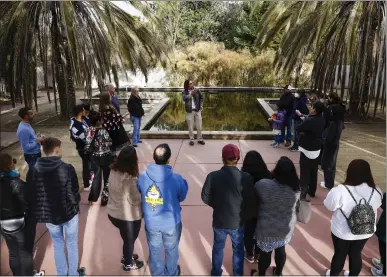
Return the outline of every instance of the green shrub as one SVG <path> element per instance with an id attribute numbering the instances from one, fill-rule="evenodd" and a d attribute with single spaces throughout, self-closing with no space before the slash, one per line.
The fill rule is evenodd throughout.
<path id="1" fill-rule="evenodd" d="M 272 49 L 254 55 L 248 50 L 238 52 L 227 50 L 222 43 L 206 42 L 199 42 L 186 48 L 175 52 L 167 69 L 167 76 L 170 86 L 181 86 L 188 75 L 192 73 L 194 79 L 197 84 L 205 86 L 236 86 L 259 87 L 282 87 L 289 83 L 294 83 L 294 76 L 284 76 L 275 72 L 273 65 L 275 53 Z M 310 66 L 305 64 L 298 81 L 298 87 L 310 87 Z"/>

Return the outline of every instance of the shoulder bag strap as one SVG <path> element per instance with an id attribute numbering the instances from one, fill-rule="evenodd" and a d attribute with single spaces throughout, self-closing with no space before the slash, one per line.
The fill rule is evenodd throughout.
<path id="1" fill-rule="evenodd" d="M 358 203 L 349 189 L 345 184 L 344 186 L 351 196 L 353 200 L 354 200 L 357 205 Z"/>
<path id="2" fill-rule="evenodd" d="M 369 204 L 373 196 L 375 190 L 373 187 L 371 194 L 371 195 L 367 203 L 368 204 Z"/>

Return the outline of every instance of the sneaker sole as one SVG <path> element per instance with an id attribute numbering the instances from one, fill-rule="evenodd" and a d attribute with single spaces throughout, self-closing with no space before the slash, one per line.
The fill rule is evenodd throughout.
<path id="1" fill-rule="evenodd" d="M 255 260 L 250 260 L 246 257 L 244 258 L 248 263 L 253 264 L 255 263 Z"/>

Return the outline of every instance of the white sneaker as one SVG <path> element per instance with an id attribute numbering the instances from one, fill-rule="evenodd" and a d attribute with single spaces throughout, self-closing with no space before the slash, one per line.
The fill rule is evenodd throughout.
<path id="1" fill-rule="evenodd" d="M 383 274 L 383 270 L 377 269 L 376 267 L 372 267 L 371 270 L 373 276 L 386 276 Z"/>
<path id="2" fill-rule="evenodd" d="M 325 182 L 321 182 L 320 184 L 320 188 L 321 187 L 327 190 L 331 190 L 325 186 Z"/>
<path id="3" fill-rule="evenodd" d="M 331 270 L 327 270 L 326 272 L 326 276 L 330 276 L 330 274 Z M 344 276 L 349 276 L 349 271 L 344 271 Z"/>
<path id="4" fill-rule="evenodd" d="M 273 148 L 279 148 L 280 146 L 280 144 L 276 143 L 277 144 L 273 145 Z"/>
<path id="5" fill-rule="evenodd" d="M 45 271 L 44 270 L 38 271 L 34 270 L 33 272 L 33 276 L 45 276 Z"/>
<path id="6" fill-rule="evenodd" d="M 383 265 L 379 259 L 373 258 L 372 259 L 372 263 L 375 267 L 375 268 L 379 270 L 383 270 Z"/>
<path id="7" fill-rule="evenodd" d="M 91 190 L 91 186 L 87 187 L 85 187 L 84 186 L 83 191 L 88 192 Z"/>

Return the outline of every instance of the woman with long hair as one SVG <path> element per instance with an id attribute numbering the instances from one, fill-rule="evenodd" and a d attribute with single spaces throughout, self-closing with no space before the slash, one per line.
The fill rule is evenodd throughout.
<path id="1" fill-rule="evenodd" d="M 272 173 L 272 179 L 263 179 L 258 182 L 255 187 L 259 201 L 259 207 L 257 219 L 256 237 L 257 245 L 260 250 L 258 265 L 258 276 L 264 276 L 271 263 L 271 258 L 273 250 L 275 251 L 275 260 L 276 266 L 273 270 L 273 275 L 281 276 L 286 260 L 286 254 L 285 247 L 291 240 L 296 222 L 296 206 L 300 196 L 300 192 L 299 179 L 293 162 L 287 157 L 281 157 L 278 161 Z M 252 270 L 252 276 L 257 270 Z"/>
<path id="2" fill-rule="evenodd" d="M 86 138 L 85 151 L 88 155 L 91 155 L 91 166 L 90 177 L 91 187 L 88 200 L 90 205 L 97 201 L 101 192 L 101 188 L 103 183 L 103 189 L 101 199 L 101 205 L 106 206 L 108 199 L 108 191 L 109 193 L 108 185 L 110 170 L 109 166 L 113 158 L 112 157 L 111 147 L 112 141 L 107 131 L 102 127 L 101 116 L 97 111 L 90 116 L 91 126 L 88 130 Z"/>
<path id="3" fill-rule="evenodd" d="M 336 163 L 339 149 L 340 139 L 344 125 L 345 105 L 343 108 L 342 102 L 339 96 L 335 93 L 330 93 L 328 97 L 328 106 L 324 112 L 324 117 L 326 121 L 326 125 L 323 136 L 323 150 L 321 156 L 321 167 L 324 172 L 324 181 L 320 183 L 320 186 L 324 188 L 329 190 L 333 188 L 334 184 L 336 169 Z"/>
<path id="4" fill-rule="evenodd" d="M 113 153 L 118 149 L 123 147 L 125 144 L 130 143 L 129 138 L 125 130 L 123 125 L 124 121 L 123 117 L 118 113 L 116 109 L 112 104 L 111 100 L 111 96 L 109 92 L 105 92 L 101 94 L 99 109 L 99 111 L 102 117 L 103 123 L 103 128 L 107 130 L 112 140 L 112 144 L 111 149 Z"/>
<path id="5" fill-rule="evenodd" d="M 367 241 L 376 232 L 376 225 L 377 209 L 382 205 L 382 194 L 380 188 L 376 186 L 374 181 L 369 163 L 361 159 L 355 159 L 349 165 L 346 174 L 346 178 L 343 184 L 336 187 L 331 190 L 324 201 L 324 204 L 327 209 L 334 212 L 331 221 L 331 232 L 334 248 L 334 255 L 331 262 L 331 267 L 326 274 L 328 276 L 338 276 L 344 268 L 346 257 L 349 256 L 349 276 L 358 276 L 362 268 L 362 251 Z"/>
<path id="6" fill-rule="evenodd" d="M 249 151 L 246 155 L 243 162 L 242 171 L 243 171 L 251 175 L 254 184 L 255 184 L 262 179 L 271 179 L 271 174 L 267 167 L 267 166 L 262 157 L 257 151 Z M 257 261 L 259 250 L 256 244 L 254 237 L 255 230 L 257 225 L 257 218 L 258 202 L 257 202 L 254 210 L 251 211 L 252 215 L 249 220 L 247 220 L 245 224 L 244 237 L 244 242 L 246 254 L 245 253 L 245 258 L 249 263 L 253 263 Z"/>
<path id="7" fill-rule="evenodd" d="M 10 268 L 14 276 L 28 276 L 35 275 L 40 276 L 44 275 L 44 271 L 37 272 L 33 270 L 33 249 L 36 230 L 36 221 L 28 215 L 28 205 L 25 194 L 27 187 L 26 183 L 20 179 L 20 175 L 15 169 L 15 165 L 16 161 L 8 154 L 4 153 L 0 155 L 0 233 L 4 238 L 9 251 L 9 262 Z"/>
<path id="8" fill-rule="evenodd" d="M 143 262 L 138 260 L 138 255 L 134 254 L 134 245 L 139 233 L 141 226 L 142 213 L 141 204 L 141 196 L 137 188 L 137 184 L 139 173 L 137 152 L 133 146 L 128 146 L 122 149 L 114 163 L 111 166 L 109 199 L 107 207 L 108 216 L 113 225 L 119 229 L 123 242 L 123 257 L 121 261 L 124 271 L 136 270 L 142 268 L 144 264 Z"/>
<path id="9" fill-rule="evenodd" d="M 127 104 L 128 110 L 130 114 L 130 118 L 133 123 L 133 127 L 132 142 L 134 147 L 137 147 L 137 144 L 142 142 L 140 138 L 141 122 L 141 120 L 144 115 L 144 110 L 142 106 L 142 100 L 139 95 L 139 89 L 136 87 L 131 90 L 131 95 L 129 99 Z"/>

